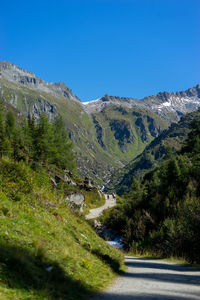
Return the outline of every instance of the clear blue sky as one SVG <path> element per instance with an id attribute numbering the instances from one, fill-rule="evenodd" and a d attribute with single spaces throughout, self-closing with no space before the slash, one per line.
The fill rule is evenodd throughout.
<path id="1" fill-rule="evenodd" d="M 98 98 L 107 93 L 111 95 L 128 96 L 139 98 L 162 91 L 172 91 L 183 90 L 193 86 L 200 82 L 200 0 L 194 0 L 62 0 L 11 1 L 1 1 L 0 12 L 0 60 L 7 60 L 33 72 L 38 76 L 46 81 L 55 82 L 61 81 L 66 83 L 83 101 L 87 101 Z"/>

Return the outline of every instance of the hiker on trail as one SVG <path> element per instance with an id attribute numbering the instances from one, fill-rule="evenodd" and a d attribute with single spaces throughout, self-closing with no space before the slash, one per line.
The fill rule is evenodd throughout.
<path id="1" fill-rule="evenodd" d="M 114 200 L 116 197 L 116 195 L 113 193 L 112 195 Z"/>
<path id="2" fill-rule="evenodd" d="M 107 200 L 109 200 L 109 195 L 107 195 Z"/>

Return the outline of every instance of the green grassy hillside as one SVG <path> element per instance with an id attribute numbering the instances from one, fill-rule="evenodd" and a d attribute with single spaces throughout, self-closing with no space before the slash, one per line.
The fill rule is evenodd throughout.
<path id="1" fill-rule="evenodd" d="M 138 108 L 126 108 L 119 105 L 114 105 L 108 106 L 100 112 L 92 115 L 95 126 L 98 145 L 102 147 L 106 152 L 110 154 L 113 159 L 118 160 L 122 163 L 125 164 L 143 151 L 146 145 L 147 145 L 162 131 L 166 128 L 166 123 L 153 113 L 147 110 Z"/>
<path id="2" fill-rule="evenodd" d="M 80 215 L 75 215 L 70 211 L 67 203 L 63 195 L 51 186 L 49 176 L 43 168 L 34 171 L 23 162 L 16 162 L 6 159 L 0 159 L 0 299 L 80 299 L 86 299 L 94 292 L 104 287 L 113 279 L 116 273 L 121 271 L 123 258 L 122 254 L 108 245 L 100 238 L 96 234 Z"/>

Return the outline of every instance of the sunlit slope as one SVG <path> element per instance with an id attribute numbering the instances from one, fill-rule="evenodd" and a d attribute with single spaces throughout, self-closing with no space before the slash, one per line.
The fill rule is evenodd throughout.
<path id="1" fill-rule="evenodd" d="M 0 161 L 0 299 L 87 299 L 91 293 L 103 287 L 110 282 L 110 281 L 121 268 L 123 259 L 122 255 L 116 250 L 107 245 L 79 215 L 75 216 L 69 209 L 67 204 L 61 194 L 58 194 L 52 187 L 47 173 L 41 169 L 39 172 L 35 172 L 23 163 L 15 163 L 5 159 Z"/>

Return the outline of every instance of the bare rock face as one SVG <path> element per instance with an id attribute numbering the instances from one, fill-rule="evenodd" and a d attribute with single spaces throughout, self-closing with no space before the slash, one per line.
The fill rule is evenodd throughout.
<path id="1" fill-rule="evenodd" d="M 82 211 L 84 206 L 85 200 L 85 198 L 83 194 L 79 192 L 74 192 L 76 193 L 73 193 L 67 196 L 66 199 L 67 202 L 70 202 L 70 206 L 74 208 L 79 208 L 81 212 Z"/>
<path id="2" fill-rule="evenodd" d="M 170 125 L 170 123 L 175 121 L 179 121 L 181 116 L 187 113 L 193 112 L 197 110 L 200 106 L 200 84 L 196 85 L 196 86 L 185 91 L 178 92 L 174 93 L 162 92 L 164 93 L 159 93 L 156 95 L 150 96 L 145 98 L 141 100 L 143 104 L 146 108 L 149 108 L 163 119 L 166 120 Z"/>
<path id="3" fill-rule="evenodd" d="M 61 82 L 55 83 L 50 83 L 46 82 L 35 76 L 35 74 L 26 70 L 23 69 L 11 63 L 2 61 L 1 63 L 0 61 L 0 72 L 1 76 L 0 77 L 10 82 L 16 83 L 38 91 L 45 92 L 45 93 L 53 95 L 55 97 L 62 96 L 69 99 L 73 101 L 80 102 L 79 98 L 73 94 L 72 90 L 68 88 L 65 84 Z"/>
<path id="4" fill-rule="evenodd" d="M 184 91 L 173 93 L 164 92 L 154 95 L 146 97 L 140 100 L 132 98 L 121 97 L 106 95 L 96 100 L 84 103 L 84 107 L 87 112 L 91 114 L 102 112 L 106 108 L 113 105 L 119 105 L 123 108 L 139 108 L 148 110 L 154 112 L 169 124 L 179 121 L 180 117 L 185 114 L 198 110 L 200 106 L 200 83 L 194 87 Z"/>

